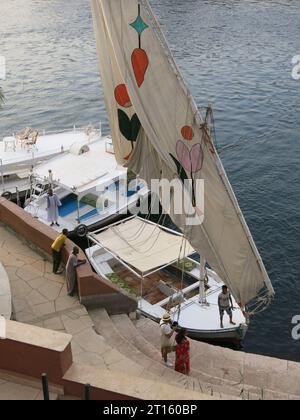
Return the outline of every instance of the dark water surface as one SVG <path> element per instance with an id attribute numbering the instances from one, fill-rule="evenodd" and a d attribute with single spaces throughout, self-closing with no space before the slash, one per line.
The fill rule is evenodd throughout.
<path id="1" fill-rule="evenodd" d="M 233 0 L 150 0 L 174 53 L 199 106 L 204 107 L 210 102 L 214 107 L 218 142 L 222 159 L 277 292 L 276 301 L 270 309 L 253 320 L 245 344 L 245 350 L 300 361 L 300 342 L 291 339 L 292 317 L 300 312 L 300 223 L 299 216 L 300 194 L 299 174 L 300 152 L 300 81 L 291 79 L 292 57 L 300 53 L 300 2 L 296 0 L 267 1 Z M 0 0 L 0 54 L 7 59 L 7 79 L 0 82 L 6 96 L 6 104 L 0 115 L 0 137 L 29 125 L 41 129 L 58 129 L 104 121 L 108 130 L 100 84 L 89 0 Z"/>

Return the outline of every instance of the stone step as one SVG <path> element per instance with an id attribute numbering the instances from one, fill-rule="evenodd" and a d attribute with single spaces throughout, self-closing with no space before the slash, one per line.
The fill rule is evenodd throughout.
<path id="1" fill-rule="evenodd" d="M 245 399 L 266 399 L 270 400 L 285 399 L 283 400 L 300 398 L 300 393 L 288 392 L 283 392 L 276 389 L 270 389 L 266 384 L 273 384 L 275 379 L 267 378 L 268 370 L 267 365 L 274 366 L 274 378 L 279 381 L 280 375 L 291 376 L 292 372 L 288 374 L 286 362 L 262 356 L 251 355 L 241 352 L 236 352 L 232 350 L 211 345 L 190 339 L 191 357 L 191 364 L 192 366 L 191 375 L 210 383 L 214 388 L 217 384 L 225 389 L 227 394 L 236 393 Z M 131 321 L 141 335 L 152 345 L 160 347 L 160 337 L 157 323 L 145 317 Z M 290 390 L 294 388 L 298 391 L 298 386 L 293 386 L 294 381 L 290 381 L 291 383 Z M 246 363 L 251 362 L 251 369 Z M 264 372 L 264 363 L 266 364 Z"/>
<path id="2" fill-rule="evenodd" d="M 160 353 L 159 347 L 156 347 L 142 336 L 128 316 L 125 314 L 120 315 L 114 315 L 110 317 L 113 322 L 118 330 L 123 336 L 139 350 L 150 358 L 158 362 L 162 361 L 161 351 Z"/>
<path id="3" fill-rule="evenodd" d="M 159 381 L 155 378 L 154 380 L 147 377 L 136 377 L 127 373 L 109 371 L 85 365 L 73 364 L 64 376 L 63 381 L 65 390 L 67 395 L 74 395 L 81 400 L 84 393 L 84 385 L 88 383 L 91 385 L 91 399 L 105 400 L 124 399 L 128 399 L 149 400 L 167 400 L 171 401 L 180 400 L 190 401 L 209 400 L 218 400 L 219 398 L 215 397 L 211 397 L 205 394 L 190 390 L 186 390 L 170 384 Z"/>
<path id="4" fill-rule="evenodd" d="M 141 338 L 136 340 L 139 344 L 140 348 L 135 347 L 134 343 L 129 340 L 134 334 L 134 326 L 128 331 L 125 325 L 125 321 L 123 317 L 114 317 L 110 318 L 104 309 L 92 309 L 89 312 L 95 326 L 97 333 L 104 337 L 107 342 L 115 349 L 116 349 L 129 359 L 144 368 L 144 376 L 148 378 L 154 375 L 158 381 L 174 385 L 184 389 L 188 389 L 212 396 L 216 396 L 221 399 L 234 399 L 238 398 L 238 393 L 227 395 L 219 386 L 212 389 L 211 385 L 201 381 L 197 378 L 193 378 L 179 373 L 172 369 L 165 367 L 160 356 L 158 361 L 158 352 L 154 353 L 147 344 L 145 339 Z M 148 354 L 143 353 L 141 350 L 146 348 Z M 116 322 L 122 318 L 120 325 Z M 151 351 L 154 360 L 149 356 Z"/>
<path id="5" fill-rule="evenodd" d="M 74 364 L 87 365 L 96 368 L 106 369 L 110 371 L 116 371 L 124 373 L 129 373 L 138 377 L 142 375 L 144 371 L 144 367 L 136 363 L 132 360 L 126 357 L 115 347 L 109 344 L 109 342 L 101 335 L 96 332 L 91 320 L 92 326 L 85 328 L 81 331 L 75 332 L 73 334 L 73 339 L 71 344 Z M 152 378 L 157 378 L 154 374 Z M 69 326 L 65 323 L 67 327 Z"/>
<path id="6" fill-rule="evenodd" d="M 145 325 L 150 325 L 151 329 L 151 334 L 149 334 L 149 329 L 147 328 L 143 331 L 144 337 L 134 324 L 129 318 L 128 316 L 123 314 L 124 315 L 117 315 L 111 316 L 111 319 L 120 333 L 139 349 L 140 351 L 144 353 L 149 357 L 156 361 L 161 361 L 160 348 L 160 337 L 158 327 L 158 325 L 154 322 L 145 318 Z M 241 397 L 243 394 L 241 388 L 234 384 L 227 382 L 225 384 L 219 379 L 203 373 L 193 368 L 191 370 L 190 378 L 193 378 L 201 383 L 205 384 L 206 393 L 208 390 L 211 394 L 224 392 L 223 384 L 226 388 L 226 394 L 236 397 Z M 254 393 L 246 396 L 247 398 L 258 399 L 259 395 Z"/>
<path id="7" fill-rule="evenodd" d="M 115 326 L 105 309 L 90 309 L 89 313 L 94 323 L 96 332 L 105 339 L 108 344 L 113 348 L 117 350 L 130 360 L 135 362 L 145 370 L 153 374 L 161 377 L 166 372 L 168 372 L 168 377 L 176 378 L 176 373 L 171 370 L 164 367 L 162 363 L 153 363 L 153 360 L 148 357 L 137 348 L 129 342 Z"/>
<path id="8" fill-rule="evenodd" d="M 205 371 L 204 372 L 200 369 L 196 363 L 192 363 L 196 360 L 195 354 L 197 354 L 198 348 L 197 344 L 199 343 L 193 340 L 190 340 L 191 356 L 191 376 L 210 384 L 211 388 L 222 386 L 226 386 L 226 392 L 233 395 L 238 396 L 243 395 L 243 390 L 242 386 L 239 386 L 239 382 L 230 381 L 218 376 L 214 376 Z M 149 319 L 143 317 L 136 321 L 132 321 L 127 317 L 129 321 L 136 330 L 137 334 L 139 334 L 154 348 L 160 348 L 160 336 L 158 326 L 155 322 Z M 248 392 L 249 390 L 255 394 L 255 388 L 248 388 Z M 255 397 L 259 397 L 258 392 Z M 252 395 L 252 399 L 255 396 L 255 395 Z"/>

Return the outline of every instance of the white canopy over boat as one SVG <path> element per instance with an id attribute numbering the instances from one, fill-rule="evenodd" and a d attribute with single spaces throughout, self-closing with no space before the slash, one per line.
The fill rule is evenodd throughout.
<path id="1" fill-rule="evenodd" d="M 77 143 L 72 146 L 70 152 L 50 160 L 35 168 L 35 176 L 40 179 L 44 180 L 49 179 L 49 171 L 52 172 L 53 181 L 78 195 L 85 194 L 90 190 L 96 188 L 100 184 L 105 185 L 106 180 L 109 184 L 113 178 L 118 178 L 126 176 L 127 170 L 120 166 L 115 161 L 115 156 L 105 151 L 106 141 L 102 140 L 91 144 Z M 101 161 L 98 160 L 100 156 Z M 113 170 L 114 165 L 115 169 Z"/>
<path id="2" fill-rule="evenodd" d="M 142 276 L 146 276 L 149 272 L 154 271 L 164 266 L 168 266 L 182 258 L 187 257 L 195 253 L 195 251 L 190 245 L 185 246 L 182 235 L 172 232 L 160 226 L 138 217 L 134 217 L 122 223 L 113 226 L 104 231 L 93 236 L 103 247 L 139 272 Z"/>
<path id="3" fill-rule="evenodd" d="M 128 167 L 150 184 L 151 179 L 189 180 L 192 188 L 187 191 L 182 182 L 182 189 L 189 195 L 190 207 L 195 209 L 195 219 L 199 213 L 194 186 L 197 179 L 205 181 L 205 208 L 204 223 L 188 227 L 186 214 L 177 215 L 173 210 L 174 201 L 171 197 L 169 212 L 174 222 L 182 231 L 189 242 L 219 275 L 230 289 L 237 302 L 243 306 L 256 299 L 255 308 L 263 308 L 271 302 L 274 295 L 272 284 L 245 220 L 212 140 L 207 122 L 201 118 L 196 105 L 173 58 L 170 50 L 147 0 L 92 0 L 93 19 L 103 88 L 116 156 L 119 163 L 127 163 Z"/>

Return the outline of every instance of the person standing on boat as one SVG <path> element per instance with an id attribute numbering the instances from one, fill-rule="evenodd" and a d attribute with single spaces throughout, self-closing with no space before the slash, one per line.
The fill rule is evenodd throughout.
<path id="1" fill-rule="evenodd" d="M 50 224 L 50 226 L 54 226 L 55 223 L 58 227 L 59 226 L 58 221 L 59 215 L 58 208 L 62 206 L 62 204 L 56 194 L 54 193 L 52 189 L 51 188 L 48 192 L 47 197 L 47 213 L 48 221 Z"/>
<path id="2" fill-rule="evenodd" d="M 187 330 L 185 329 L 181 329 L 176 336 L 175 340 L 177 344 L 176 346 L 176 350 L 175 371 L 176 371 L 186 375 L 189 375 L 190 371 L 190 345 L 189 341 L 186 336 L 187 332 Z"/>
<path id="3" fill-rule="evenodd" d="M 233 308 L 234 310 L 232 298 L 227 286 L 224 285 L 222 288 L 222 293 L 219 295 L 218 300 L 218 304 L 220 313 L 221 327 L 223 330 L 224 326 L 223 321 L 225 311 L 227 313 L 230 319 L 230 323 L 233 325 L 237 325 L 233 322 Z"/>
<path id="4" fill-rule="evenodd" d="M 75 246 L 72 253 L 69 257 L 66 267 L 66 275 L 67 283 L 68 295 L 72 297 L 77 290 L 77 270 L 76 272 L 77 267 L 86 263 L 86 260 L 78 260 L 79 248 Z"/>
<path id="5" fill-rule="evenodd" d="M 165 313 L 163 317 L 160 322 L 161 338 L 161 351 L 162 357 L 166 366 L 169 367 L 173 367 L 172 363 L 168 361 L 168 354 L 174 351 L 175 351 L 175 347 L 172 345 L 171 338 L 176 330 L 172 327 L 172 322 L 171 317 L 169 313 Z"/>
<path id="6" fill-rule="evenodd" d="M 52 251 L 53 259 L 53 273 L 56 274 L 62 274 L 63 270 L 59 271 L 60 266 L 62 261 L 62 252 L 63 246 L 64 246 L 67 239 L 68 233 L 69 233 L 67 229 L 63 229 L 62 233 L 56 238 L 51 247 Z"/>

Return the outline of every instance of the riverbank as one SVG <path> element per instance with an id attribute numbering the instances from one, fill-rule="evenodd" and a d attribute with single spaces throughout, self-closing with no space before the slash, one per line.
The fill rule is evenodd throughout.
<path id="1" fill-rule="evenodd" d="M 192 371 L 189 377 L 177 373 L 162 364 L 159 349 L 159 337 L 156 324 L 147 319 L 135 319 L 129 309 L 109 314 L 103 305 L 105 296 L 98 300 L 99 304 L 86 307 L 79 302 L 77 298 L 68 297 L 64 277 L 53 275 L 49 254 L 31 242 L 32 237 L 21 236 L 2 222 L 0 229 L 0 258 L 10 278 L 13 304 L 13 317 L 19 326 L 14 334 L 7 337 L 13 344 L 9 347 L 11 358 L 6 353 L 5 340 L 0 341 L 2 358 L 0 369 L 13 370 L 13 374 L 33 375 L 32 380 L 39 380 L 39 375 L 47 365 L 48 356 L 44 361 L 45 345 L 39 344 L 40 337 L 52 337 L 55 331 L 58 335 L 59 341 L 65 343 L 56 356 L 59 360 L 63 358 L 63 369 L 57 369 L 54 364 L 51 369 L 57 373 L 52 378 L 53 385 L 60 386 L 60 393 L 74 396 L 80 398 L 83 394 L 83 387 L 86 382 L 90 382 L 95 390 L 94 398 L 105 399 L 117 394 L 123 398 L 132 397 L 142 399 L 280 399 L 300 399 L 300 364 L 292 362 L 238 352 L 205 344 L 191 340 L 191 359 Z M 24 341 L 22 363 L 14 363 L 12 351 Z M 38 233 L 49 234 L 51 241 L 52 230 L 34 221 Z M 33 343 L 35 349 L 41 345 L 40 357 L 36 359 L 34 369 L 31 355 Z M 9 205 L 1 200 L 0 205 L 0 220 L 1 218 L 1 207 Z M 47 345 L 53 346 L 51 339 L 47 339 Z M 22 224 L 32 222 L 28 217 Z M 12 323 L 8 329 L 16 330 Z"/>

